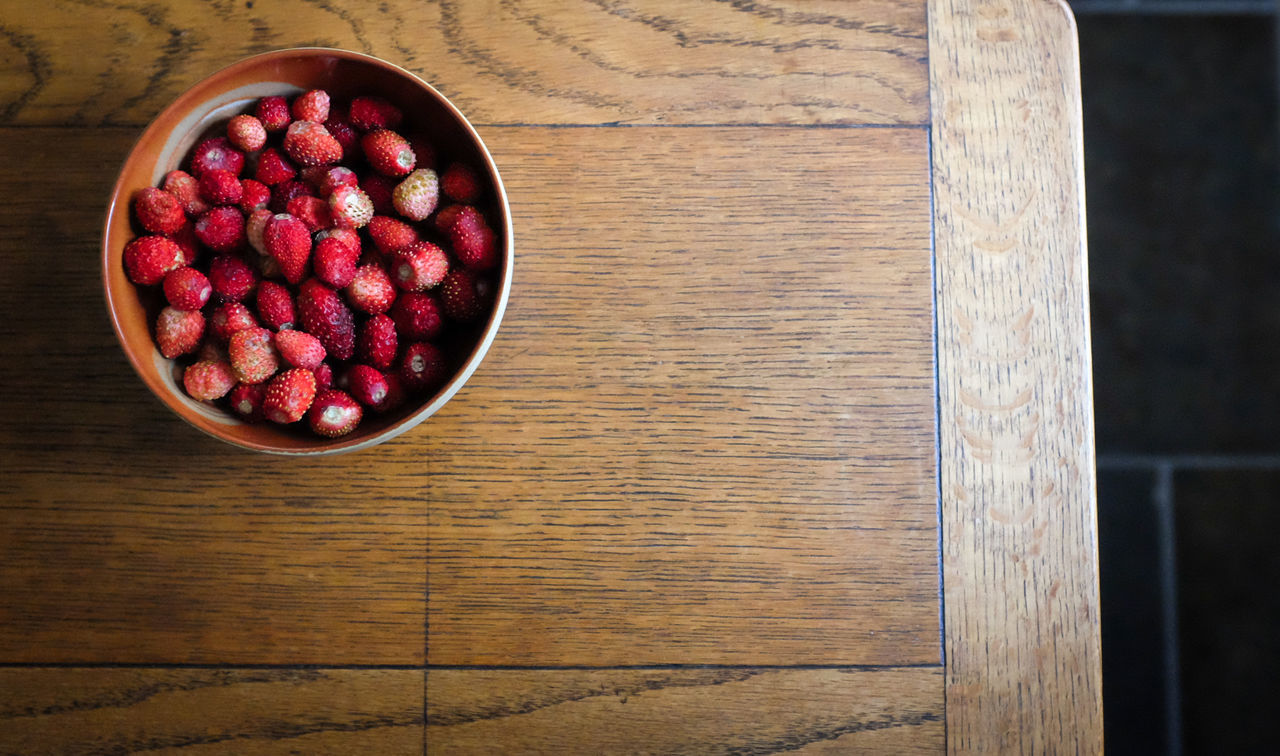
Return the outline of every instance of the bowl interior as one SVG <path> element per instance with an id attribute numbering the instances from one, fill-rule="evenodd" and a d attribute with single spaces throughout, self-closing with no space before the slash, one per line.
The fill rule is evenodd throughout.
<path id="1" fill-rule="evenodd" d="M 363 448 L 399 434 L 432 414 L 450 398 L 475 369 L 496 332 L 510 288 L 511 256 L 509 209 L 498 172 L 481 140 L 460 113 L 438 93 L 409 73 L 375 58 L 338 50 L 300 49 L 279 51 L 240 61 L 195 85 L 158 116 L 145 131 L 126 160 L 110 200 L 103 241 L 104 279 L 108 308 L 124 350 L 140 377 L 164 403 L 200 430 L 246 448 L 284 454 L 322 454 Z M 495 303 L 487 321 L 448 329 L 439 346 L 454 359 L 452 379 L 431 397 L 416 397 L 398 410 L 382 415 L 369 412 L 355 432 L 338 440 L 315 437 L 306 428 L 244 423 L 217 407 L 190 399 L 181 386 L 181 366 L 162 357 L 154 343 L 150 327 L 164 303 L 159 287 L 138 288 L 127 279 L 122 262 L 123 247 L 140 232 L 131 219 L 131 199 L 142 187 L 159 185 L 169 171 L 181 167 L 188 152 L 202 138 L 222 133 L 229 118 L 250 108 L 255 100 L 268 94 L 290 96 L 312 88 L 324 88 L 339 102 L 360 95 L 379 95 L 396 104 L 405 113 L 405 135 L 424 134 L 437 152 L 437 168 L 446 160 L 461 160 L 486 175 L 492 191 L 480 202 L 501 246 L 502 263 L 494 274 Z"/>

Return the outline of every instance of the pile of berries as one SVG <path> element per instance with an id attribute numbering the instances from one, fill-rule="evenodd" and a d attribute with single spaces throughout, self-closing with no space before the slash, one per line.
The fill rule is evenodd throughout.
<path id="1" fill-rule="evenodd" d="M 427 139 L 406 134 L 402 111 L 379 97 L 356 97 L 342 109 L 324 90 L 311 90 L 291 101 L 275 95 L 258 100 L 252 112 L 232 117 L 224 134 L 200 141 L 189 156 L 188 169 L 169 172 L 161 187 L 144 187 L 133 199 L 132 209 L 142 234 L 125 245 L 123 260 L 128 278 L 139 287 L 160 287 L 166 301 L 153 326 L 160 353 L 185 365 L 183 384 L 191 398 L 221 404 L 245 421 L 291 424 L 303 421 L 317 434 L 332 438 L 352 432 L 367 410 L 382 414 L 441 386 L 451 375 L 456 356 L 443 350 L 441 336 L 455 324 L 481 320 L 491 308 L 494 270 L 501 260 L 496 237 L 477 205 L 490 191 L 472 167 L 453 161 L 436 174 L 436 155 Z"/>

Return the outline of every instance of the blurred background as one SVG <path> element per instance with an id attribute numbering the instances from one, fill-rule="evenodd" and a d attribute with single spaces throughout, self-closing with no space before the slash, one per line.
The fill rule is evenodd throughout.
<path id="1" fill-rule="evenodd" d="M 1273 714 L 1280 697 L 1280 201 L 1277 20 L 1276 0 L 1071 0 L 1080 27 L 1098 450 L 1106 741 L 1111 754 L 1236 754 L 1277 752 Z"/>

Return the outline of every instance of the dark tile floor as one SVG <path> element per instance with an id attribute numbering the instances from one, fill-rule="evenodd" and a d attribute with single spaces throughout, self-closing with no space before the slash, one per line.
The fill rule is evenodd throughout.
<path id="1" fill-rule="evenodd" d="M 1267 547 L 1280 520 L 1280 457 L 1257 456 L 1280 454 L 1280 180 L 1274 19 L 1266 16 L 1081 15 L 1078 19 L 1082 58 L 1098 450 L 1105 712 L 1109 753 L 1264 753 L 1276 750 L 1271 713 L 1280 692 L 1280 592 L 1280 548 Z M 1162 552 L 1162 535 L 1173 547 Z"/>

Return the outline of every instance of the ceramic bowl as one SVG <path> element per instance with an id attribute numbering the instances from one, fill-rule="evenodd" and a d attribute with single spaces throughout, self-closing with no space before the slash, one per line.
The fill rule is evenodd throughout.
<path id="1" fill-rule="evenodd" d="M 186 91 L 147 127 L 127 157 L 111 195 L 102 240 L 102 272 L 109 315 L 126 356 L 147 387 L 183 420 L 216 438 L 247 449 L 285 455 L 320 455 L 363 449 L 402 434 L 438 411 L 472 375 L 494 339 L 504 312 L 511 285 L 513 262 L 510 211 L 498 170 L 478 134 L 456 107 L 428 84 L 402 68 L 370 56 L 336 49 L 303 48 L 275 51 L 242 60 L 206 78 Z M 158 186 L 169 171 L 180 167 L 197 140 L 221 133 L 231 116 L 250 111 L 255 100 L 266 95 L 292 96 L 315 87 L 327 90 L 337 102 L 361 95 L 380 95 L 398 106 L 415 133 L 425 133 L 441 158 L 465 162 L 481 173 L 492 190 L 479 203 L 495 233 L 502 260 L 493 275 L 494 300 L 488 319 L 465 328 L 452 326 L 441 346 L 454 360 L 451 379 L 432 395 L 416 397 L 398 410 L 381 415 L 368 411 L 358 429 L 346 436 L 330 440 L 313 435 L 303 421 L 293 426 L 244 423 L 219 407 L 191 399 L 182 388 L 181 366 L 158 353 L 151 326 L 164 303 L 160 287 L 137 287 L 127 279 L 122 262 L 123 247 L 139 233 L 131 220 L 131 198 L 145 186 Z"/>

